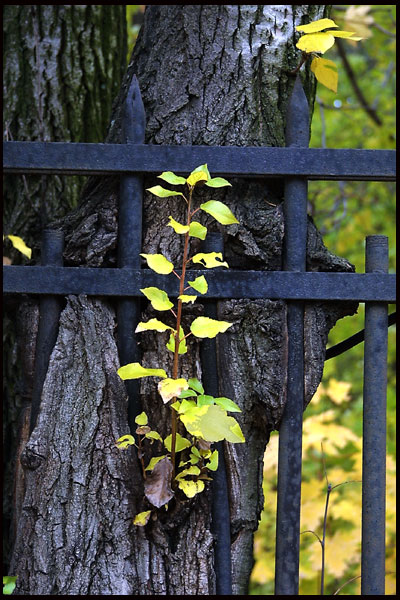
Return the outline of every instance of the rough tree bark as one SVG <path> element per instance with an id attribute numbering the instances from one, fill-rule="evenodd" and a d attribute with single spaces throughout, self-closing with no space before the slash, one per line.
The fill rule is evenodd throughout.
<path id="1" fill-rule="evenodd" d="M 214 549 L 210 519 L 211 487 L 191 500 L 177 497 L 144 528 L 131 525 L 134 514 L 146 509 L 140 467 L 132 453 L 117 451 L 114 441 L 127 432 L 125 388 L 116 375 L 115 315 L 112 303 L 81 297 L 69 297 L 60 322 L 60 331 L 47 374 L 38 422 L 25 448 L 22 460 L 26 473 L 26 491 L 19 518 L 11 570 L 19 574 L 17 594 L 210 595 L 215 594 Z M 146 142 L 156 144 L 255 145 L 284 145 L 285 110 L 293 82 L 287 72 L 296 66 L 295 25 L 326 16 L 327 5 L 165 5 L 150 5 L 112 117 L 108 141 L 120 142 L 120 110 L 133 73 L 139 80 L 147 116 Z M 246 594 L 252 563 L 252 539 L 263 504 L 261 484 L 263 457 L 270 431 L 278 428 L 285 402 L 286 361 L 285 306 L 284 301 L 220 301 L 219 316 L 235 324 L 217 340 L 221 395 L 229 396 L 241 406 L 240 423 L 247 443 L 225 446 L 230 491 L 234 594 Z M 224 229 L 225 257 L 232 268 L 281 269 L 283 229 L 281 183 L 236 180 L 231 190 L 211 194 L 229 205 L 241 223 Z M 70 265 L 110 266 L 116 263 L 118 179 L 91 179 L 80 207 L 56 225 L 65 231 L 67 243 L 65 257 Z M 306 308 L 306 404 L 311 398 L 321 377 L 328 331 L 335 321 L 355 308 L 322 304 Z M 180 221 L 184 210 L 175 200 L 161 200 L 145 195 L 143 252 L 161 252 L 174 262 L 182 250 L 176 236 L 165 227 L 169 215 Z M 308 238 L 308 270 L 353 270 L 348 262 L 329 253 L 310 219 Z M 166 436 L 169 425 L 169 408 L 162 405 L 151 378 L 141 380 L 141 400 L 153 426 Z M 141 334 L 142 365 L 169 368 L 169 358 L 165 356 L 165 339 L 150 333 Z M 198 345 L 189 337 L 191 347 L 182 366 L 182 376 L 202 377 Z M 314 86 L 306 74 L 304 85 L 312 107 Z M 210 218 L 203 218 L 210 231 L 218 231 L 218 225 Z M 199 303 L 186 318 L 189 322 L 202 308 Z M 144 182 L 146 187 L 156 184 L 155 175 Z M 156 316 L 144 305 L 146 315 Z M 202 200 L 210 197 L 203 188 Z M 198 165 L 188 164 L 188 173 Z"/>

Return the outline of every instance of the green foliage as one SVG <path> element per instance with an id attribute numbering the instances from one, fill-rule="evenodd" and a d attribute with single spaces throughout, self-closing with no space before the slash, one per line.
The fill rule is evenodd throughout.
<path id="1" fill-rule="evenodd" d="M 182 197 L 188 206 L 186 224 L 179 223 L 171 215 L 166 226 L 171 227 L 177 235 L 185 235 L 180 276 L 173 265 L 164 254 L 141 254 L 149 268 L 162 275 L 174 274 L 179 280 L 179 291 L 176 308 L 165 291 L 155 287 L 140 289 L 156 311 L 169 311 L 175 316 L 176 324 L 174 328 L 155 318 L 137 325 L 135 332 L 154 331 L 163 334 L 170 331 L 166 348 L 174 354 L 173 369 L 170 378 L 164 369 L 146 368 L 136 362 L 118 368 L 118 374 L 124 380 L 145 377 L 160 378 L 157 388 L 163 403 L 171 407 L 171 432 L 165 439 L 148 425 L 148 416 L 143 412 L 135 418 L 137 443 L 132 435 L 124 435 L 116 441 L 117 447 L 123 450 L 132 445 L 137 447 L 142 466 L 146 499 L 156 508 L 166 505 L 179 490 L 190 499 L 205 489 L 205 481 L 210 480 L 208 473 L 216 470 L 218 465 L 218 451 L 211 449 L 211 444 L 224 440 L 233 443 L 243 443 L 245 439 L 238 423 L 228 412 L 242 412 L 237 404 L 226 397 L 215 398 L 206 394 L 203 386 L 197 378 L 179 378 L 179 356 L 188 352 L 186 340 L 191 334 L 200 339 L 213 338 L 227 330 L 233 323 L 200 316 L 193 320 L 186 335 L 181 325 L 182 304 L 196 302 L 197 295 L 184 294 L 188 287 L 203 295 L 209 290 L 206 278 L 202 275 L 186 283 L 186 269 L 189 262 L 197 263 L 206 268 L 230 267 L 223 259 L 222 252 L 199 253 L 189 257 L 190 237 L 204 240 L 207 234 L 207 228 L 192 219 L 195 213 L 202 211 L 212 216 L 223 225 L 239 224 L 237 220 L 228 207 L 221 202 L 211 200 L 194 209 L 192 196 L 196 186 L 205 185 L 213 189 L 231 185 L 221 177 L 212 178 L 206 165 L 200 165 L 186 179 L 169 171 L 164 172 L 158 177 L 172 186 L 187 186 L 187 195 L 157 185 L 146 190 L 161 199 L 174 196 Z M 162 444 L 162 455 L 153 455 L 145 468 L 144 461 L 145 449 L 154 444 L 157 449 L 158 442 Z M 135 515 L 134 524 L 144 527 L 149 520 L 151 511 L 144 511 Z M 188 437 L 180 435 L 177 431 L 178 422 L 185 427 Z M 176 453 L 182 457 L 176 469 Z"/>
<path id="2" fill-rule="evenodd" d="M 11 595 L 15 589 L 17 576 L 3 576 L 3 594 L 6 595 Z"/>

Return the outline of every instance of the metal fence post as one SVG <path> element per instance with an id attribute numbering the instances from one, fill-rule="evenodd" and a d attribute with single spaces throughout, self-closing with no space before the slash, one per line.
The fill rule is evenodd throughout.
<path id="1" fill-rule="evenodd" d="M 30 432 L 32 432 L 36 424 L 37 418 L 39 412 L 42 390 L 49 363 L 51 353 L 53 349 L 58 335 L 59 321 L 61 310 L 61 299 L 56 296 L 43 296 L 39 302 L 39 322 L 35 355 L 35 369 L 32 393 L 31 411 L 30 420 Z M 63 266 L 64 235 L 62 231 L 56 230 L 44 230 L 42 234 L 41 263 L 43 269 L 43 275 L 45 278 L 45 266 Z"/>
<path id="2" fill-rule="evenodd" d="M 364 384 L 363 403 L 363 459 L 362 492 L 362 544 L 361 595 L 385 595 L 385 499 L 386 477 L 386 399 L 387 379 L 388 307 L 386 302 L 367 302 L 365 306 Z M 388 273 L 388 237 L 381 235 L 371 235 L 366 238 L 366 272 Z"/>
<path id="3" fill-rule="evenodd" d="M 121 177 L 120 186 L 118 229 L 118 268 L 140 269 L 141 263 L 140 255 L 142 242 L 142 213 L 143 191 L 143 177 L 139 175 Z M 120 364 L 124 365 L 133 362 L 139 362 L 139 351 L 134 330 L 140 318 L 140 298 L 119 298 L 117 310 L 117 334 Z M 122 126 L 123 140 L 126 144 L 126 151 L 129 152 L 134 144 L 143 144 L 145 133 L 145 114 L 137 79 L 134 74 L 129 88 L 123 109 Z M 132 433 L 136 429 L 134 419 L 141 412 L 140 391 L 140 380 L 127 380 L 125 384 L 128 396 L 128 420 Z"/>
<path id="4" fill-rule="evenodd" d="M 227 477 L 224 456 L 224 442 L 216 442 L 215 447 L 218 451 L 219 463 L 217 471 L 213 474 L 212 491 L 212 530 L 216 539 L 215 543 L 214 566 L 216 577 L 216 595 L 232 595 L 231 550 L 230 519 L 230 512 Z M 205 393 L 217 397 L 219 392 L 216 342 L 216 338 L 204 339 L 201 344 L 201 361 L 203 372 L 203 382 L 205 389 Z M 206 252 L 223 252 L 223 239 L 220 233 L 208 233 L 202 249 Z M 217 320 L 217 300 L 205 300 L 204 315 Z"/>
<path id="5" fill-rule="evenodd" d="M 275 595 L 298 595 L 299 569 L 300 503 L 301 493 L 302 441 L 302 425 L 304 398 L 304 303 L 300 301 L 287 302 L 288 353 L 287 400 L 279 431 L 278 485 L 275 572 Z M 307 208 L 307 180 L 302 178 L 285 178 L 284 218 L 285 222 L 284 255 L 283 266 L 284 270 L 301 272 L 306 270 Z M 309 107 L 299 78 L 297 77 L 287 111 L 286 144 L 290 147 L 307 147 L 309 140 Z"/>

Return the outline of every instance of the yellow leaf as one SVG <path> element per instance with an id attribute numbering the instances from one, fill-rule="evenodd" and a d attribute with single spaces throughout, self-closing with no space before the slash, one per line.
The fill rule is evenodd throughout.
<path id="1" fill-rule="evenodd" d="M 117 447 L 120 449 L 127 449 L 130 445 L 134 445 L 135 441 L 132 435 L 127 434 L 121 437 L 115 442 Z"/>
<path id="2" fill-rule="evenodd" d="M 155 318 L 151 318 L 148 322 L 139 322 L 135 330 L 135 333 L 137 333 L 150 330 L 154 330 L 159 332 L 163 332 L 167 330 L 171 330 L 174 331 L 172 327 L 166 325 L 160 321 Z"/>
<path id="3" fill-rule="evenodd" d="M 200 480 L 196 481 L 190 481 L 183 479 L 179 479 L 178 484 L 179 488 L 184 492 L 187 497 L 192 498 L 198 493 L 202 492 L 204 490 L 205 486 L 204 482 Z"/>
<path id="4" fill-rule="evenodd" d="M 197 317 L 192 323 L 190 327 L 191 332 L 197 337 L 202 338 L 211 338 L 215 337 L 219 333 L 224 333 L 228 328 L 232 326 L 232 323 L 216 320 L 206 317 Z"/>
<path id="5" fill-rule="evenodd" d="M 169 216 L 170 221 L 167 226 L 168 226 L 172 227 L 177 234 L 183 234 L 189 231 L 189 226 L 180 224 L 180 223 L 173 219 L 172 216 Z"/>
<path id="6" fill-rule="evenodd" d="M 223 266 L 229 268 L 228 262 L 222 262 L 222 252 L 211 252 L 209 253 L 198 253 L 191 258 L 194 263 L 199 263 L 207 268 L 211 268 Z M 196 278 L 196 282 L 199 278 Z"/>
<path id="7" fill-rule="evenodd" d="M 134 518 L 133 523 L 138 526 L 142 526 L 146 525 L 150 517 L 151 511 L 152 510 L 148 510 L 137 514 Z"/>
<path id="8" fill-rule="evenodd" d="M 334 62 L 326 59 L 315 57 L 312 61 L 311 65 L 311 69 L 314 74 L 319 82 L 329 89 L 336 93 L 337 92 L 338 78 L 337 68 Z"/>
<path id="9" fill-rule="evenodd" d="M 32 252 L 32 251 L 19 236 L 9 235 L 5 237 L 9 238 L 13 246 L 23 254 L 29 258 L 30 260 Z"/>
<path id="10" fill-rule="evenodd" d="M 197 296 L 193 295 L 188 295 L 182 294 L 184 295 L 179 295 L 178 298 L 179 299 L 184 303 L 194 303 L 197 298 Z"/>
<path id="11" fill-rule="evenodd" d="M 173 398 L 178 396 L 182 390 L 186 390 L 189 386 L 185 378 L 175 379 L 167 378 L 160 382 L 158 386 L 158 390 L 162 398 L 164 403 L 168 402 Z"/>
<path id="12" fill-rule="evenodd" d="M 351 383 L 338 381 L 333 378 L 331 378 L 326 392 L 329 397 L 334 403 L 339 405 L 346 401 L 350 400 L 349 392 L 351 388 L 352 384 Z"/>
<path id="13" fill-rule="evenodd" d="M 121 379 L 125 380 L 130 379 L 136 379 L 151 376 L 167 378 L 166 370 L 160 369 L 144 368 L 138 363 L 131 363 L 126 365 L 119 368 L 117 372 Z"/>
<path id="14" fill-rule="evenodd" d="M 187 184 L 193 187 L 194 186 L 200 181 L 207 181 L 208 179 L 207 173 L 203 171 L 199 171 L 195 172 L 192 172 L 190 176 L 187 179 Z"/>
<path id="15" fill-rule="evenodd" d="M 150 287 L 141 289 L 140 290 L 150 301 L 154 309 L 158 311 L 162 311 L 169 310 L 173 307 L 173 303 L 171 303 L 166 292 L 155 287 Z"/>
<path id="16" fill-rule="evenodd" d="M 296 45 L 296 47 L 305 52 L 310 53 L 315 52 L 324 53 L 330 48 L 334 45 L 335 39 L 331 32 L 324 32 L 322 33 L 317 33 L 309 34 L 302 36 Z"/>
<path id="17" fill-rule="evenodd" d="M 165 257 L 161 254 L 147 254 L 141 253 L 140 255 L 145 258 L 147 262 L 149 267 L 154 271 L 159 274 L 168 274 L 172 272 L 174 265 Z"/>
<path id="18" fill-rule="evenodd" d="M 338 27 L 334 21 L 328 18 L 324 18 L 310 23 L 305 25 L 297 26 L 296 31 L 303 32 L 307 34 L 321 31 L 329 27 Z"/>

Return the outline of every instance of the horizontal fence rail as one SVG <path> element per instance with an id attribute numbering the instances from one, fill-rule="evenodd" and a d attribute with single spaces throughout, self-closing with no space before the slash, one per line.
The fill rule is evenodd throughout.
<path id="1" fill-rule="evenodd" d="M 214 272 L 201 270 L 187 271 L 188 281 L 200 275 L 206 276 L 209 286 L 206 298 L 259 298 L 322 301 L 383 301 L 391 303 L 396 302 L 396 276 L 377 273 L 347 273 L 260 271 L 239 271 L 233 270 Z M 152 286 L 161 286 L 172 297 L 179 295 L 178 284 L 175 276 L 160 276 L 149 269 L 65 267 L 41 266 L 3 266 L 3 293 L 11 293 L 51 294 L 58 295 L 79 294 L 109 296 L 142 296 L 141 288 Z"/>
<path id="2" fill-rule="evenodd" d="M 290 148 L 286 147 L 182 146 L 132 144 L 127 148 L 125 144 L 100 144 L 49 142 L 3 142 L 3 167 L 5 173 L 20 173 L 98 175 L 137 173 L 143 174 L 171 170 L 177 173 L 187 173 L 201 164 L 211 164 L 213 175 L 261 177 L 270 178 L 288 176 L 305 177 L 309 179 L 344 180 L 394 181 L 396 176 L 396 151 L 390 150 Z"/>

